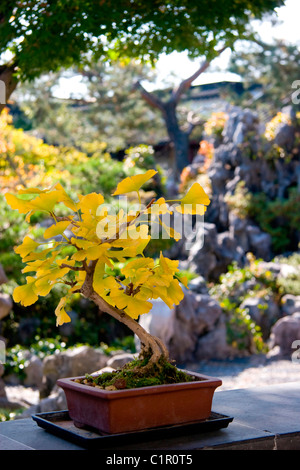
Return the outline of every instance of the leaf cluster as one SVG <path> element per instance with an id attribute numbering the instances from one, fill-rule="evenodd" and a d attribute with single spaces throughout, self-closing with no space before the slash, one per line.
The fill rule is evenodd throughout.
<path id="1" fill-rule="evenodd" d="M 31 217 L 38 211 L 46 212 L 53 220 L 53 224 L 44 230 L 44 240 L 39 242 L 27 235 L 21 244 L 15 250 L 21 257 L 25 267 L 21 272 L 26 273 L 26 284 L 16 287 L 13 296 L 15 301 L 26 307 L 35 303 L 39 298 L 48 295 L 52 288 L 61 283 L 68 289 L 68 294 L 61 298 L 55 311 L 58 326 L 71 320 L 65 309 L 75 293 L 85 293 L 87 282 L 92 280 L 92 290 L 114 308 L 124 312 L 135 319 L 141 314 L 149 312 L 152 306 L 149 300 L 160 298 L 171 308 L 182 300 L 183 295 L 178 276 L 178 261 L 166 258 L 161 254 L 157 263 L 151 258 L 144 256 L 143 252 L 150 240 L 149 224 L 159 224 L 171 238 L 178 239 L 179 235 L 173 228 L 162 221 L 160 216 L 171 212 L 168 202 L 163 197 L 152 201 L 142 209 L 140 188 L 156 174 L 156 170 L 149 170 L 145 173 L 126 178 L 119 183 L 112 196 L 119 196 L 130 193 L 136 193 L 140 202 L 138 210 L 125 211 L 121 208 L 117 213 L 111 213 L 101 193 L 91 193 L 84 196 L 78 194 L 78 200 L 74 201 L 60 184 L 44 191 L 37 188 L 20 190 L 17 195 L 7 193 L 5 197 L 10 206 L 26 216 L 26 221 L 30 222 Z M 210 201 L 203 189 L 198 183 L 194 183 L 175 208 L 181 214 L 203 214 Z M 121 269 L 121 279 L 112 273 L 115 261 L 126 263 Z M 64 205 L 69 211 L 69 215 L 62 217 L 56 216 L 58 205 Z M 185 283 L 184 278 L 180 277 L 181 283 Z"/>
<path id="2" fill-rule="evenodd" d="M 52 1 L 46 0 L 8 0 L 0 4 L 0 54 L 10 50 L 18 67 L 18 73 L 22 78 L 32 79 L 44 72 L 55 71 L 62 66 L 69 67 L 74 64 L 90 60 L 91 55 L 97 59 L 104 56 L 114 59 L 120 56 L 141 57 L 153 60 L 161 53 L 188 50 L 191 56 L 196 57 L 202 54 L 212 55 L 216 44 L 221 40 L 231 47 L 236 38 L 245 36 L 250 17 L 259 18 L 264 14 L 283 4 L 283 0 L 229 0 L 200 2 L 193 0 L 182 2 L 175 0 L 163 4 L 156 0 L 133 1 L 125 0 L 116 2 L 110 0 L 97 2 L 81 0 Z"/>

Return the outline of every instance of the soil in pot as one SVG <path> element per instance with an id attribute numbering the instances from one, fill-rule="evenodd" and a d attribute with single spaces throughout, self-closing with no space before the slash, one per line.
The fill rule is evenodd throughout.
<path id="1" fill-rule="evenodd" d="M 164 359 L 161 359 L 157 364 L 153 364 L 149 367 L 145 367 L 148 363 L 148 358 L 143 359 L 137 359 L 127 364 L 120 369 L 110 372 L 105 372 L 98 375 L 87 375 L 83 378 L 79 378 L 75 380 L 78 383 L 110 391 L 145 387 L 179 383 L 191 382 L 200 379 L 186 373 Z"/>

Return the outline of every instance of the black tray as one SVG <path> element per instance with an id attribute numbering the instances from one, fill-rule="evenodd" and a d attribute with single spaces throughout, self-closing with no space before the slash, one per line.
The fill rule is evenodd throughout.
<path id="1" fill-rule="evenodd" d="M 91 428 L 77 428 L 69 416 L 68 411 L 60 411 L 56 412 L 49 412 L 32 415 L 33 420 L 41 427 L 47 431 L 57 436 L 74 443 L 86 449 L 94 448 L 103 449 L 118 445 L 117 446 L 144 441 L 158 440 L 163 438 L 196 433 L 215 431 L 226 427 L 234 418 L 214 412 L 213 411 L 208 419 L 196 422 L 180 425 L 167 426 L 120 434 L 103 434 Z"/>

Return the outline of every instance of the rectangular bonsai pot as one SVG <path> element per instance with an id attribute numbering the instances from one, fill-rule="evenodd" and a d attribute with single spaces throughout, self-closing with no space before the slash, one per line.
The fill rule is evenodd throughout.
<path id="1" fill-rule="evenodd" d="M 210 415 L 214 391 L 223 383 L 220 379 L 199 374 L 194 372 L 184 371 L 198 379 L 194 381 L 175 384 L 142 387 L 142 388 L 108 391 L 75 382 L 78 377 L 60 379 L 56 382 L 65 392 L 69 414 L 75 425 L 81 427 L 88 426 L 102 433 L 115 434 L 171 425 L 185 424 L 207 419 Z"/>

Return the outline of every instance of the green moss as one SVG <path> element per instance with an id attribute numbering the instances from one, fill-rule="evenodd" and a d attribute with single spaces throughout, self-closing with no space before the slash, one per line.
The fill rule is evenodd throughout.
<path id="1" fill-rule="evenodd" d="M 188 375 L 184 371 L 177 369 L 175 365 L 169 363 L 168 361 L 162 360 L 150 367 L 145 374 L 143 367 L 147 365 L 149 359 L 136 359 L 118 370 L 111 372 L 106 372 L 96 376 L 86 375 L 84 379 L 77 379 L 82 383 L 92 386 L 109 390 L 128 389 L 168 384 L 188 382 L 196 380 L 195 377 Z"/>

